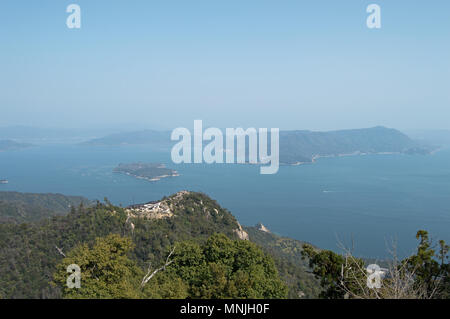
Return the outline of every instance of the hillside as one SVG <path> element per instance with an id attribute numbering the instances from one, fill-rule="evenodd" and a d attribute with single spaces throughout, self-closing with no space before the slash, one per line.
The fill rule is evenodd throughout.
<path id="1" fill-rule="evenodd" d="M 365 154 L 389 153 L 427 154 L 436 148 L 435 147 L 415 142 L 406 135 L 397 130 L 379 126 L 372 128 L 362 129 L 344 130 L 325 132 L 297 131 L 286 131 L 280 132 L 280 163 L 289 164 L 293 164 L 313 162 L 315 158 L 333 156 Z"/>
<path id="2" fill-rule="evenodd" d="M 410 130 L 406 132 L 410 137 L 414 139 L 423 143 L 439 145 L 445 147 L 450 146 L 450 130 L 436 130 L 429 129 L 431 130 Z"/>
<path id="3" fill-rule="evenodd" d="M 43 218 L 47 218 L 52 216 L 65 214 L 69 212 L 72 207 L 78 207 L 82 202 L 85 206 L 92 203 L 86 198 L 74 196 L 67 196 L 59 194 L 39 194 L 10 192 L 0 192 L 0 222 L 15 222 L 19 223 L 37 221 Z"/>
<path id="4" fill-rule="evenodd" d="M 93 139 L 82 143 L 82 145 L 91 146 L 102 146 L 125 145 L 137 145 L 142 144 L 149 145 L 155 147 L 167 148 L 171 147 L 172 143 L 170 139 L 170 132 L 157 131 L 151 130 L 145 130 L 143 131 L 129 132 L 113 134 L 100 138 Z"/>
<path id="5" fill-rule="evenodd" d="M 0 295 L 7 298 L 61 298 L 61 291 L 49 284 L 57 265 L 63 258 L 60 252 L 68 252 L 80 243 L 92 244 L 99 237 L 115 234 L 131 238 L 135 246 L 130 256 L 143 269 L 150 260 L 154 264 L 160 264 L 166 257 L 168 248 L 177 243 L 187 240 L 202 244 L 212 235 L 218 233 L 223 234 L 232 239 L 252 239 L 232 215 L 207 196 L 203 194 L 187 192 L 181 192 L 156 202 L 130 207 L 125 209 L 108 204 L 100 204 L 90 207 L 81 207 L 64 216 L 57 216 L 37 222 L 25 224 L 0 223 Z M 309 276 L 304 265 L 293 267 L 286 258 L 274 254 L 273 257 L 281 275 L 291 289 L 290 296 L 298 296 L 300 287 L 307 297 L 312 297 L 318 286 L 317 282 L 309 281 L 303 283 L 302 278 Z"/>
<path id="6" fill-rule="evenodd" d="M 436 149 L 437 147 L 422 143 L 416 142 L 398 130 L 378 126 L 378 127 L 358 129 L 331 131 L 325 132 L 301 131 L 280 131 L 280 163 L 289 165 L 303 163 L 310 163 L 319 157 L 364 154 L 387 153 L 427 154 Z M 145 144 L 155 148 L 165 149 L 169 149 L 176 143 L 170 140 L 170 132 L 149 131 L 144 131 L 128 133 L 120 133 L 89 141 L 83 144 L 92 146 L 105 145 L 122 145 Z"/>
<path id="7" fill-rule="evenodd" d="M 268 253 L 275 258 L 280 275 L 288 285 L 289 289 L 289 298 L 298 298 L 314 296 L 318 296 L 320 292 L 317 279 L 308 270 L 308 261 L 304 260 L 301 255 L 302 247 L 305 243 L 294 239 L 279 236 L 270 232 L 271 231 L 261 224 L 254 227 L 243 227 L 248 234 L 251 241 L 261 246 Z"/>

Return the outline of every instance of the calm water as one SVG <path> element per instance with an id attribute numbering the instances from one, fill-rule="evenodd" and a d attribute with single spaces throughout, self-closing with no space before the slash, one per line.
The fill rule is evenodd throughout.
<path id="1" fill-rule="evenodd" d="M 170 162 L 168 154 L 151 152 L 145 146 L 103 147 L 94 148 L 78 146 L 43 146 L 24 150 L 0 153 L 0 179 L 7 178 L 11 183 L 0 186 L 0 190 L 11 190 L 23 192 L 55 192 L 71 195 L 80 195 L 93 199 L 107 198 L 116 204 L 126 205 L 151 201 L 184 189 L 205 192 L 229 210 L 245 225 L 251 225 L 261 222 L 274 232 L 309 242 L 324 248 L 337 250 L 338 239 L 350 244 L 352 237 L 355 243 L 355 252 L 360 255 L 381 257 L 386 256 L 386 245 L 394 239 L 398 242 L 400 255 L 411 253 L 416 244 L 415 234 L 418 229 L 428 229 L 435 239 L 450 240 L 450 150 L 442 151 L 431 156 L 379 155 L 320 159 L 316 164 L 299 166 L 282 166 L 277 175 L 259 175 L 259 167 L 246 165 L 167 165 L 181 172 L 181 177 L 165 179 L 153 183 L 118 174 L 112 173 L 113 168 L 121 162 Z"/>

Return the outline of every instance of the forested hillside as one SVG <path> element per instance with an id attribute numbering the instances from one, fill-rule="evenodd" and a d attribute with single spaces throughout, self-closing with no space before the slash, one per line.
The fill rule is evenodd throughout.
<path id="1" fill-rule="evenodd" d="M 77 207 L 82 203 L 87 206 L 93 203 L 87 199 L 82 197 L 72 196 L 67 196 L 59 194 L 39 194 L 10 192 L 0 192 L 0 222 L 26 222 L 37 221 L 44 218 L 68 213 L 72 207 Z"/>
<path id="2" fill-rule="evenodd" d="M 436 148 L 436 147 L 425 144 L 421 144 L 411 139 L 406 135 L 397 130 L 380 126 L 371 128 L 332 131 L 326 132 L 298 131 L 284 131 L 280 132 L 280 163 L 293 164 L 304 162 L 312 162 L 315 157 L 326 156 L 330 156 L 347 155 L 365 153 L 369 154 L 380 153 L 398 153 L 427 154 Z"/>
<path id="3" fill-rule="evenodd" d="M 302 257 L 303 245 L 307 243 L 293 239 L 276 235 L 264 228 L 256 227 L 245 227 L 245 231 L 249 234 L 249 239 L 262 247 L 268 253 L 274 257 L 280 274 L 289 287 L 289 298 L 296 298 L 316 296 L 320 295 L 321 290 L 318 284 L 318 280 L 314 276 L 308 269 L 309 268 L 308 261 Z"/>
<path id="4" fill-rule="evenodd" d="M 273 234 L 263 225 L 242 228 L 232 214 L 204 194 L 183 191 L 155 202 L 123 208 L 112 205 L 108 201 L 85 206 L 82 198 L 67 198 L 54 195 L 3 193 L 2 198 L 10 203 L 24 202 L 31 207 L 38 204 L 45 217 L 38 221 L 31 221 L 38 217 L 34 215 L 24 217 L 27 222 L 21 223 L 17 220 L 7 219 L 0 224 L 0 298 L 316 298 L 448 298 L 450 271 L 448 260 L 449 246 L 442 240 L 434 245 L 426 231 L 417 232 L 419 243 L 416 254 L 400 261 L 395 259 L 386 263 L 382 288 L 378 290 L 367 288 L 367 260 L 319 249 L 309 244 Z M 82 288 L 74 290 L 66 287 L 67 267 L 74 264 L 79 265 L 82 275 Z M 78 207 L 72 205 L 69 213 L 64 215 L 67 201 L 73 204 L 74 199 L 81 202 Z"/>
<path id="5" fill-rule="evenodd" d="M 63 262 L 64 257 L 83 256 L 98 244 L 100 248 L 118 242 L 126 251 L 126 255 L 140 271 L 134 275 L 144 272 L 150 263 L 155 267 L 164 263 L 170 250 L 174 247 L 178 247 L 174 255 L 175 261 L 170 272 L 163 272 L 155 279 L 162 290 L 148 291 L 139 297 L 171 297 L 163 290 L 172 284 L 184 288 L 179 291 L 192 297 L 225 296 L 245 297 L 244 291 L 251 291 L 250 297 L 268 297 L 265 291 L 273 291 L 272 297 L 294 296 L 313 297 L 319 282 L 312 280 L 303 283 L 302 278 L 307 278 L 306 267 L 297 265 L 286 259 L 281 254 L 277 255 L 248 244 L 237 244 L 249 236 L 232 215 L 207 196 L 199 193 L 181 192 L 157 202 L 125 209 L 111 205 L 98 203 L 92 207 L 81 206 L 64 216 L 58 216 L 31 223 L 0 223 L 0 295 L 5 298 L 54 298 L 67 297 L 55 278 L 58 267 Z M 215 258 L 214 254 L 204 260 L 198 272 L 192 272 L 190 261 L 194 261 L 199 259 L 195 252 L 207 249 L 208 240 L 222 242 L 224 248 L 213 248 L 225 251 L 231 259 Z M 221 291 L 206 290 L 197 285 L 200 278 L 211 276 L 211 272 L 222 275 L 224 285 Z M 249 250 L 254 258 L 254 264 L 249 260 L 246 264 L 237 257 Z M 268 281 L 274 284 L 262 292 L 259 286 L 258 281 Z M 249 286 L 236 286 L 244 277 Z M 279 273 L 285 284 L 281 285 L 277 282 Z M 213 234 L 221 234 L 227 237 L 214 239 Z M 112 239 L 107 237 L 114 234 L 124 239 Z M 272 261 L 276 266 L 276 270 L 270 268 Z M 289 292 L 282 287 L 286 284 L 289 288 Z M 253 268 L 257 277 L 252 278 Z M 122 240 L 130 240 L 129 245 Z M 91 247 L 84 250 L 79 247 Z M 164 277 L 169 276 L 166 283 Z"/>

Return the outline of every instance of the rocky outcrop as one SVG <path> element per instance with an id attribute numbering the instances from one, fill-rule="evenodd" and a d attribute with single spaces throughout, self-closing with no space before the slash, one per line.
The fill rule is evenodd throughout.
<path id="1" fill-rule="evenodd" d="M 239 222 L 237 222 L 238 226 L 238 228 L 234 230 L 234 231 L 238 237 L 242 240 L 249 240 L 249 236 L 247 232 L 243 230 L 243 229 Z"/>
<path id="2" fill-rule="evenodd" d="M 256 225 L 256 228 L 260 231 L 268 233 L 271 233 L 269 229 L 265 227 L 262 223 L 260 223 Z"/>
<path id="3" fill-rule="evenodd" d="M 152 202 L 145 204 L 129 206 L 126 210 L 127 215 L 128 213 L 128 217 L 138 218 L 153 219 L 157 219 L 170 218 L 174 216 L 174 207 L 183 199 L 185 195 L 190 193 L 187 191 L 181 191 L 170 197 L 166 199 L 162 200 L 158 202 Z"/>
<path id="4" fill-rule="evenodd" d="M 147 203 L 148 204 L 134 205 L 129 207 L 125 210 L 128 216 L 127 220 L 133 232 L 135 226 L 132 222 L 132 218 L 140 218 L 153 220 L 171 218 L 175 216 L 179 216 L 181 212 L 187 211 L 200 210 L 207 220 L 210 220 L 216 218 L 223 219 L 223 212 L 219 211 L 220 207 L 215 208 L 210 205 L 209 206 L 201 200 L 192 202 L 188 195 L 193 194 L 193 193 L 186 191 L 182 191 L 160 201 Z M 239 239 L 244 240 L 249 240 L 249 235 L 236 220 L 237 228 L 233 230 Z"/>

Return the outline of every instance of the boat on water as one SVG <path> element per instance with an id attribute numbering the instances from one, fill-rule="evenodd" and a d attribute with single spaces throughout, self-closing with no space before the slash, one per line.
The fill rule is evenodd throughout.
<path id="1" fill-rule="evenodd" d="M 0 184 L 7 184 L 10 182 L 7 180 L 0 180 Z"/>

